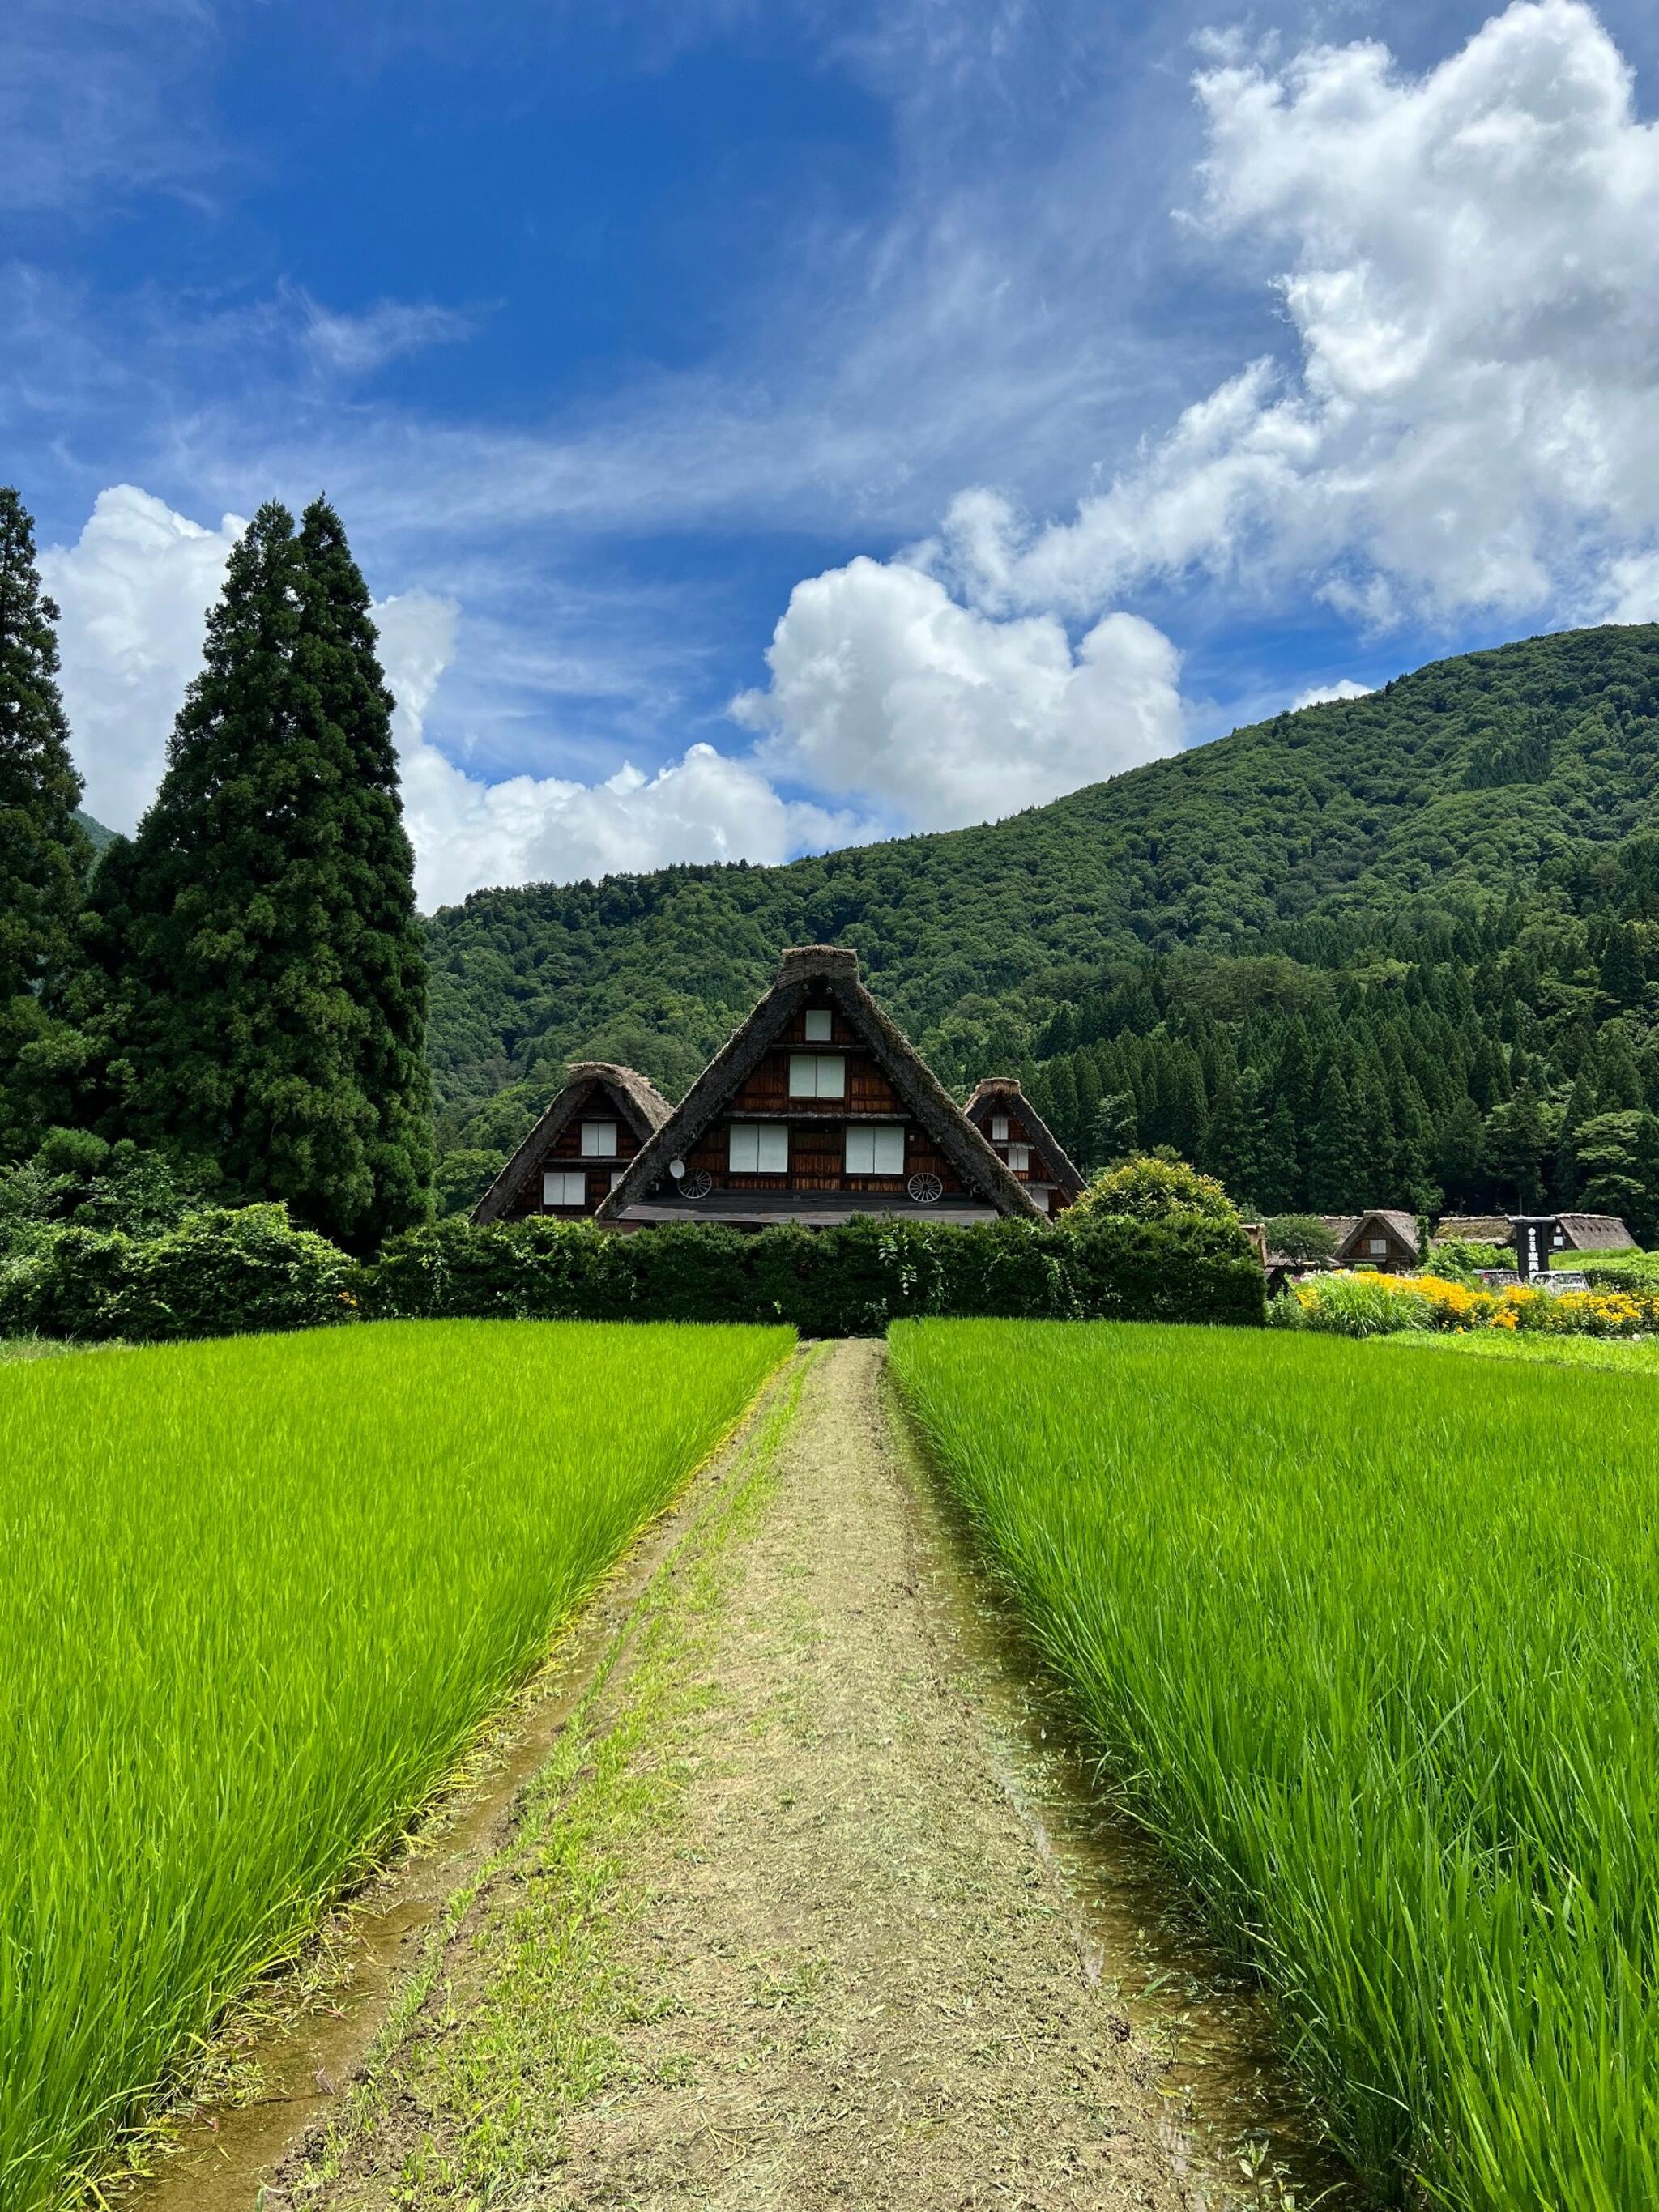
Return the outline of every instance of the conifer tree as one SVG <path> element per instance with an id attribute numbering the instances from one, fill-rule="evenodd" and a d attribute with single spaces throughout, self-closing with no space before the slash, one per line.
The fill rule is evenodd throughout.
<path id="1" fill-rule="evenodd" d="M 1267 1217 L 1294 1212 L 1303 1200 L 1304 1189 L 1297 1150 L 1297 1125 L 1289 1098 L 1281 1095 L 1276 1101 L 1263 1133 L 1259 1152 L 1254 1199 Z"/>
<path id="2" fill-rule="evenodd" d="M 82 787 L 69 752 L 69 732 L 58 684 L 57 606 L 40 592 L 31 519 L 15 489 L 0 487 L 0 1159 L 31 1151 L 79 1066 L 80 1046 L 74 1031 L 49 1012 L 49 1001 L 63 987 L 76 957 L 76 924 L 91 849 L 75 817 Z"/>
<path id="3" fill-rule="evenodd" d="M 1260 1097 L 1260 1079 L 1255 1069 L 1247 1066 L 1237 1073 L 1229 1063 L 1224 1064 L 1207 1127 L 1205 1165 L 1240 1206 L 1256 1206 L 1264 1125 Z"/>
<path id="4" fill-rule="evenodd" d="M 431 1180 L 431 1133 L 424 1055 L 425 972 L 391 729 L 392 702 L 378 662 L 368 592 L 334 512 L 319 500 L 296 532 L 291 514 L 275 501 L 262 508 L 230 557 L 222 598 L 209 617 L 205 660 L 174 726 L 164 780 L 128 854 L 114 856 L 105 909 L 130 948 L 114 1076 L 125 1085 L 125 1127 L 214 1170 L 228 1200 L 285 1199 L 297 1220 L 362 1248 L 422 1215 Z"/>
<path id="5" fill-rule="evenodd" d="M 1368 1172 L 1367 1146 L 1362 1129 L 1356 1124 L 1350 1090 L 1340 1066 L 1332 1066 L 1321 1086 L 1309 1138 L 1308 1184 L 1310 1206 L 1317 1212 L 1350 1212 L 1367 1203 L 1363 1192 Z"/>

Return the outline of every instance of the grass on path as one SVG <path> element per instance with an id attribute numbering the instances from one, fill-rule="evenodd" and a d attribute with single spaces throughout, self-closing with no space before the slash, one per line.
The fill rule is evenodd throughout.
<path id="1" fill-rule="evenodd" d="M 628 1875 L 639 1835 L 672 1824 L 688 1777 L 672 1747 L 710 1697 L 705 1662 L 720 1633 L 721 1607 L 773 1489 L 777 1450 L 795 1414 L 808 1358 L 779 1385 L 731 1469 L 668 1553 L 622 1626 L 548 1760 L 523 1793 L 508 1840 L 446 1905 L 342 2114 L 285 2178 L 280 2196 L 292 2205 L 441 2204 L 489 2203 L 555 2160 L 565 2118 L 615 2081 L 623 2067 L 617 2033 L 659 2000 L 617 1966 L 617 1929 L 644 1900 Z"/>

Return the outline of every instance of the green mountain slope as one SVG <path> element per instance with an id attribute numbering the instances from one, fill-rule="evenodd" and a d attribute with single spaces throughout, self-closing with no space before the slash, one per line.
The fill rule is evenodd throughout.
<path id="1" fill-rule="evenodd" d="M 1659 827 L 1659 626 L 1559 634 L 1432 665 L 1366 697 L 1291 713 L 993 825 L 855 849 L 777 867 L 683 867 L 592 884 L 483 892 L 434 919 L 434 1073 L 450 1115 L 527 1077 L 546 1085 L 566 1059 L 589 1053 L 628 1059 L 678 1092 L 767 981 L 781 944 L 822 939 L 855 944 L 880 994 L 957 1082 L 981 1073 L 984 1054 L 1026 1058 L 1056 1004 L 1082 1000 L 1114 959 L 1143 951 L 1285 952 L 1328 966 L 1404 921 L 1487 909 L 1516 894 L 1571 908 L 1571 874 L 1638 830 Z"/>

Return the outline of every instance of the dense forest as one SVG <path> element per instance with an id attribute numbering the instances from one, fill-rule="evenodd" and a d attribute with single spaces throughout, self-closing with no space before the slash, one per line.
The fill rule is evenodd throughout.
<path id="1" fill-rule="evenodd" d="M 1659 626 L 1568 632 L 1435 664 L 1362 698 L 1303 708 L 994 825 L 853 849 L 776 868 L 690 866 L 589 884 L 482 892 L 431 921 L 432 1054 L 446 1199 L 469 1200 L 575 1056 L 622 1059 L 678 1096 L 769 979 L 782 945 L 829 939 L 857 946 L 871 984 L 948 1082 L 964 1091 L 983 1073 L 1017 1073 L 1086 1165 L 1138 1144 L 1172 1144 L 1261 1211 L 1589 1202 L 1625 1212 L 1645 1237 L 1659 1228 Z"/>

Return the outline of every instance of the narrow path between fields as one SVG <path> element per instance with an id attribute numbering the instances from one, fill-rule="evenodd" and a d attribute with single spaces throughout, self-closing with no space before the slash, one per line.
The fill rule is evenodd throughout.
<path id="1" fill-rule="evenodd" d="M 878 1345 L 829 1346 L 808 1366 L 796 1416 L 702 1508 L 644 1597 L 629 1641 L 563 1756 L 526 1796 L 517 1835 L 456 1924 L 346 2116 L 263 2194 L 265 2206 L 819 2207 L 1219 2207 L 1224 2196 L 1188 2168 L 1163 2115 L 1166 2052 L 1125 2018 L 1069 1905 L 1061 1873 L 1011 1801 L 982 1698 L 927 1599 L 926 1528 L 886 1423 Z"/>

